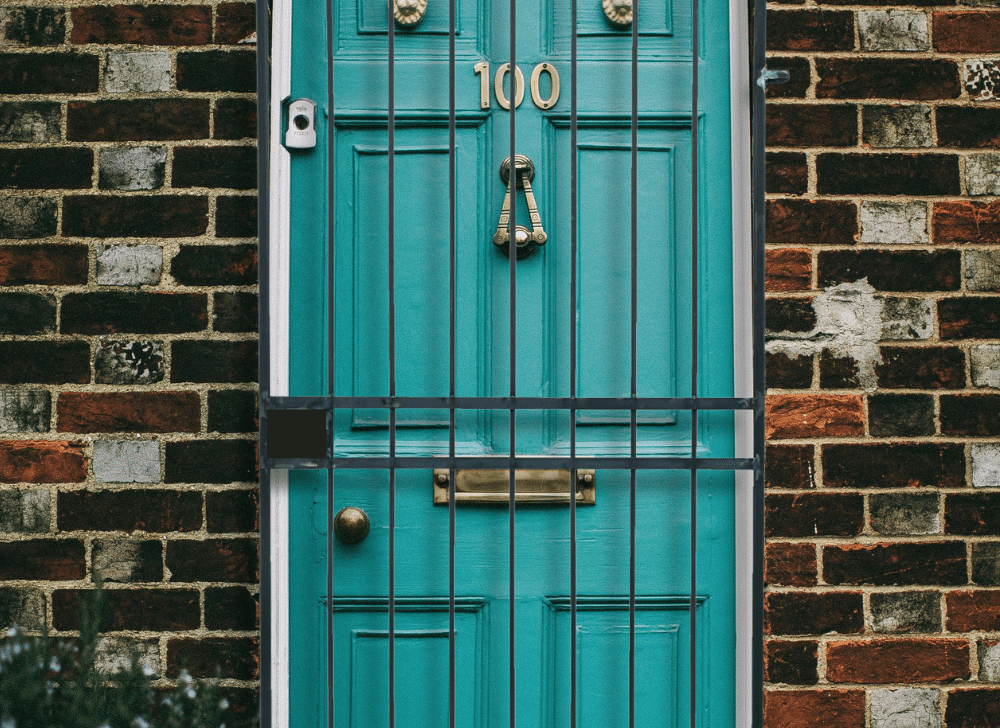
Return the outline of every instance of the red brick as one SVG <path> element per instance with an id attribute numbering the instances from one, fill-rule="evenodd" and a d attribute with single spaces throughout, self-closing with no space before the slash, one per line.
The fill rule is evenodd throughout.
<path id="1" fill-rule="evenodd" d="M 771 193 L 801 194 L 806 192 L 808 187 L 808 174 L 805 154 L 794 152 L 766 152 L 765 182 L 766 192 Z"/>
<path id="2" fill-rule="evenodd" d="M 206 232 L 208 223 L 208 197 L 193 195 L 116 196 L 108 195 L 66 195 L 63 201 L 63 223 L 62 236 L 67 237 L 146 237 L 169 238 L 199 236 Z"/>
<path id="3" fill-rule="evenodd" d="M 937 12 L 933 14 L 934 45 L 939 51 L 964 53 L 995 52 L 1000 51 L 1000 14 L 994 11 L 950 12 Z"/>
<path id="4" fill-rule="evenodd" d="M 770 728 L 865 728 L 865 690 L 816 690 L 798 691 L 767 691 L 764 695 L 764 724 Z"/>
<path id="5" fill-rule="evenodd" d="M 963 444 L 916 443 L 894 443 L 860 444 L 832 444 L 822 446 L 822 458 L 825 486 L 840 488 L 892 488 L 915 487 L 958 488 L 965 485 L 966 463 Z"/>
<path id="6" fill-rule="evenodd" d="M 57 514 L 59 529 L 66 531 L 87 530 L 161 533 L 172 532 L 188 532 L 200 529 L 202 525 L 202 498 L 200 493 L 193 491 L 183 491 L 133 488 L 121 490 L 75 491 L 66 491 L 58 493 Z"/>
<path id="7" fill-rule="evenodd" d="M 765 251 L 765 284 L 767 292 L 784 292 L 808 290 L 811 286 L 812 268 L 811 256 L 808 249 L 772 249 Z"/>
<path id="8" fill-rule="evenodd" d="M 767 50 L 806 51 L 825 51 L 852 50 L 854 46 L 854 13 L 847 11 L 800 10 L 772 11 L 767 13 Z"/>
<path id="9" fill-rule="evenodd" d="M 46 441 L 0 441 L 0 483 L 77 483 L 87 479 L 87 462 L 83 451 L 84 443 L 80 442 Z"/>
<path id="10" fill-rule="evenodd" d="M 864 420 L 861 397 L 857 395 L 846 395 L 788 394 L 767 396 L 765 410 L 765 430 L 767 439 L 853 436 L 862 435 L 864 430 Z"/>
<path id="11" fill-rule="evenodd" d="M 207 293 L 135 293 L 119 291 L 105 291 L 89 293 L 73 293 L 63 296 L 61 311 L 61 332 L 83 334 L 137 333 L 143 334 L 164 333 L 186 333 L 204 330 L 207 325 Z"/>
<path id="12" fill-rule="evenodd" d="M 103 592 L 104 602 L 104 616 L 100 625 L 101 631 L 139 630 L 145 631 L 194 630 L 200 626 L 200 596 L 198 590 L 188 589 L 107 589 Z M 80 630 L 79 603 L 92 591 L 80 589 L 55 590 L 52 595 L 53 624 L 57 630 Z"/>
<path id="13" fill-rule="evenodd" d="M 804 297 L 785 297 L 783 298 L 768 298 L 765 303 L 765 329 L 770 332 L 791 332 L 802 333 L 811 331 L 816 326 L 816 314 L 812 304 L 812 298 Z"/>
<path id="14" fill-rule="evenodd" d="M 968 640 L 928 639 L 896 639 L 864 642 L 829 642 L 827 648 L 827 678 L 832 682 L 863 684 L 908 683 L 934 683 L 970 678 Z"/>
<path id="15" fill-rule="evenodd" d="M 1000 299 L 995 297 L 975 296 L 966 296 L 961 298 L 943 299 L 937 301 L 937 307 L 940 335 L 941 339 L 984 338 L 1000 338 Z"/>
<path id="16" fill-rule="evenodd" d="M 764 678 L 766 682 L 802 685 L 811 685 L 818 683 L 817 654 L 817 642 L 812 640 L 798 640 L 794 641 L 778 640 L 770 640 L 764 643 Z"/>
<path id="17" fill-rule="evenodd" d="M 986 488 L 971 492 L 958 492 L 948 494 L 945 501 L 944 530 L 946 534 L 993 536 L 1000 535 L 1000 493 L 991 488 Z"/>
<path id="18" fill-rule="evenodd" d="M 1000 243 L 1000 199 L 992 202 L 960 201 L 933 203 L 932 226 L 935 243 Z"/>
<path id="19" fill-rule="evenodd" d="M 816 87 L 816 98 L 865 99 L 880 98 L 896 100 L 923 100 L 959 98 L 962 90 L 957 64 L 954 60 L 935 59 L 839 58 L 820 58 L 815 61 L 819 80 Z"/>
<path id="20" fill-rule="evenodd" d="M 950 728 L 1000 728 L 1000 689 L 993 688 L 981 689 L 972 689 L 953 690 L 948 693 L 947 706 L 945 716 L 945 724 Z"/>
<path id="21" fill-rule="evenodd" d="M 766 201 L 766 224 L 768 243 L 810 244 L 854 244 L 858 233 L 857 208 L 853 202 L 834 200 L 819 201 L 778 199 Z"/>
<path id="22" fill-rule="evenodd" d="M 815 545 L 810 543 L 777 543 L 767 543 L 765 550 L 764 579 L 766 584 L 776 586 L 816 586 L 818 577 Z"/>
<path id="23" fill-rule="evenodd" d="M 798 356 L 789 356 L 783 353 L 774 353 L 766 352 L 765 357 L 765 366 L 767 386 L 771 388 L 782 389 L 807 389 L 812 386 L 813 372 L 813 357 L 809 354 Z"/>
<path id="24" fill-rule="evenodd" d="M 62 392 L 58 399 L 58 431 L 87 433 L 98 432 L 196 432 L 200 430 L 200 396 L 195 392 L 120 392 Z"/>
<path id="25" fill-rule="evenodd" d="M 213 539 L 201 541 L 185 540 L 168 541 L 166 563 L 172 574 L 173 582 L 188 582 L 205 581 L 254 583 L 259 579 L 258 562 L 259 542 L 255 539 L 230 538 L 232 539 Z"/>
<path id="26" fill-rule="evenodd" d="M 209 110 L 210 104 L 208 99 L 155 99 L 84 101 L 71 101 L 68 106 L 67 123 L 67 139 L 78 141 L 162 141 L 196 139 L 207 139 L 209 135 Z"/>
<path id="27" fill-rule="evenodd" d="M 1000 147 L 1000 109 L 989 107 L 965 107 L 944 106 L 937 108 L 936 119 L 938 146 L 945 147 L 976 148 L 993 148 Z"/>
<path id="28" fill-rule="evenodd" d="M 211 286 L 234 285 L 238 286 L 255 285 L 257 281 L 258 250 L 256 245 L 181 245 L 171 262 L 170 271 L 174 279 L 182 285 Z"/>
<path id="29" fill-rule="evenodd" d="M 961 280 L 961 255 L 959 251 L 951 250 L 940 251 L 824 250 L 818 254 L 818 287 L 824 289 L 845 282 L 851 282 L 866 278 L 871 286 L 880 291 L 892 291 L 913 292 L 959 290 Z"/>
<path id="30" fill-rule="evenodd" d="M 826 592 L 817 593 L 798 593 L 794 592 L 765 594 L 764 634 L 775 635 L 821 634 L 832 632 L 844 634 L 863 632 L 864 626 L 862 593 L 858 592 Z"/>
<path id="31" fill-rule="evenodd" d="M 966 378 L 966 365 L 964 352 L 959 347 L 914 347 L 886 346 L 881 348 L 882 363 L 876 366 L 879 388 L 949 389 L 965 387 Z"/>
<path id="32" fill-rule="evenodd" d="M 770 537 L 852 536 L 860 533 L 864 524 L 864 501 L 862 495 L 853 495 L 822 493 L 786 494 L 770 493 L 765 500 L 765 534 Z"/>
<path id="33" fill-rule="evenodd" d="M 167 644 L 167 663 L 168 675 L 177 676 L 181 669 L 186 669 L 193 677 L 215 678 L 218 669 L 219 677 L 253 681 L 259 677 L 259 640 L 250 638 L 207 638 L 202 640 L 172 639 Z"/>
<path id="34" fill-rule="evenodd" d="M 255 33 L 256 25 L 255 5 L 251 3 L 239 3 L 231 2 L 218 4 L 215 32 L 215 43 L 220 44 L 239 44 L 244 42 Z"/>
<path id="35" fill-rule="evenodd" d="M 72 12 L 73 26 L 70 41 L 75 44 L 90 44 L 188 45 L 205 44 L 211 42 L 211 7 L 199 5 L 112 5 L 74 8 Z"/>
<path id="36" fill-rule="evenodd" d="M 769 104 L 767 108 L 767 146 L 855 146 L 858 140 L 857 123 L 857 107 L 852 105 L 808 104 Z"/>
<path id="37" fill-rule="evenodd" d="M 981 630 L 986 631 L 1000 631 L 1000 591 L 995 590 L 985 591 L 976 591 L 953 591 L 946 594 L 947 629 L 954 632 L 965 632 Z"/>
<path id="38" fill-rule="evenodd" d="M 825 546 L 823 550 L 823 580 L 830 585 L 869 585 L 884 586 L 915 585 L 959 585 L 967 582 L 966 559 L 966 548 L 964 543 L 956 541 L 947 542 Z"/>
<path id="39" fill-rule="evenodd" d="M 810 62 L 808 58 L 800 57 L 784 57 L 768 55 L 768 67 L 775 70 L 779 69 L 789 71 L 790 77 L 789 82 L 782 84 L 769 84 L 766 89 L 767 98 L 805 98 L 806 94 L 812 83 L 811 76 Z"/>
<path id="40" fill-rule="evenodd" d="M 765 454 L 765 484 L 767 488 L 781 488 L 810 489 L 816 487 L 814 461 L 814 447 L 810 445 L 779 445 L 767 444 Z"/>
<path id="41" fill-rule="evenodd" d="M 37 539 L 4 543 L 0 543 L 0 580 L 25 580 L 72 581 L 84 578 L 86 571 L 84 543 L 76 539 Z"/>
<path id="42" fill-rule="evenodd" d="M 1000 395 L 974 395 L 946 395 L 941 397 L 940 410 L 941 430 L 943 434 L 961 436 L 981 436 L 1000 435 Z"/>
<path id="43" fill-rule="evenodd" d="M 88 246 L 75 244 L 51 245 L 27 244 L 23 245 L 0 245 L 0 285 L 65 285 L 86 284 L 88 279 Z"/>

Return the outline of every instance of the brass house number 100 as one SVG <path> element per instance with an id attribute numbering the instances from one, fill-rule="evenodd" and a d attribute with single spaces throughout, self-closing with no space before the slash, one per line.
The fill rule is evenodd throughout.
<path id="1" fill-rule="evenodd" d="M 535 65 L 530 77 L 530 92 L 533 103 L 540 109 L 550 109 L 557 103 L 560 91 L 559 74 L 552 64 L 544 62 Z M 475 64 L 474 69 L 475 73 L 480 76 L 480 100 L 482 109 L 490 109 L 490 62 L 483 61 Z M 510 73 L 511 63 L 505 63 L 498 68 L 493 81 L 494 92 L 498 103 L 503 109 L 510 109 L 510 101 L 504 93 L 504 78 Z M 524 98 L 525 86 L 524 76 L 520 68 L 515 67 L 514 79 L 512 84 L 515 108 L 519 107 Z M 548 98 L 542 99 L 540 88 L 540 78 L 542 73 L 546 73 L 550 76 L 551 86 Z"/>

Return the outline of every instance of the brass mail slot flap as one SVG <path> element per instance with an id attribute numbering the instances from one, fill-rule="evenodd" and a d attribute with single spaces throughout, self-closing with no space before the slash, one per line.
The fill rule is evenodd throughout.
<path id="1" fill-rule="evenodd" d="M 515 469 L 515 503 L 555 504 L 569 503 L 571 488 L 571 470 L 559 470 Z M 459 469 L 455 471 L 456 481 L 456 503 L 509 503 L 510 471 L 505 469 Z M 576 501 L 578 505 L 594 505 L 596 501 L 595 488 L 596 470 L 577 470 Z M 434 469 L 433 474 L 434 491 L 433 504 L 449 504 L 449 469 Z"/>

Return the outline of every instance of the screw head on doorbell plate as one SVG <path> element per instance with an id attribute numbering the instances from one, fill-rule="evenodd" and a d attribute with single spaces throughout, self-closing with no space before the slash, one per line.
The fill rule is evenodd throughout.
<path id="1" fill-rule="evenodd" d="M 289 149 L 299 149 L 312 148 L 316 146 L 316 112 L 317 106 L 316 102 L 306 98 L 298 98 L 290 101 L 287 106 L 287 128 L 285 138 L 285 146 Z"/>

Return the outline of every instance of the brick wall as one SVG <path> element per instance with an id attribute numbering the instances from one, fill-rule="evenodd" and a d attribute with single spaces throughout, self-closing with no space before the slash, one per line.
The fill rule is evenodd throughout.
<path id="1" fill-rule="evenodd" d="M 258 560 L 255 446 L 256 314 L 255 84 L 254 5 L 234 2 L 107 4 L 10 0 L 0 8 L 0 484 L 0 622 L 60 633 L 77 628 L 77 596 L 98 572 L 108 588 L 106 660 L 136 649 L 159 675 L 170 677 L 185 663 L 190 672 L 211 677 L 219 667 L 237 704 L 250 705 L 256 689 Z"/>
<path id="2" fill-rule="evenodd" d="M 771 3 L 769 10 L 769 66 L 792 70 L 791 83 L 771 89 L 768 116 L 768 467 L 766 597 L 766 723 L 771 728 L 963 728 L 1000 726 L 1000 481 L 1000 138 L 1000 4 L 995 0 L 966 0 L 963 6 L 926 0 L 898 7 L 880 0 Z"/>

